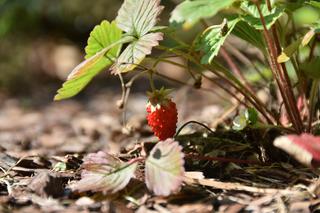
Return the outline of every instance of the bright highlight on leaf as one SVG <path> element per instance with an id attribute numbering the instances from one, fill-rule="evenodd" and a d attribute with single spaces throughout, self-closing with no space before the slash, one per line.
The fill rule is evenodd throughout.
<path id="1" fill-rule="evenodd" d="M 96 153 L 92 153 L 84 158 L 84 162 L 82 166 L 83 170 L 81 176 L 81 180 L 69 186 L 73 191 L 77 191 L 81 192 L 88 191 L 108 193 L 114 193 L 124 188 L 129 182 L 132 177 L 134 177 L 134 173 L 137 167 L 137 163 L 125 163 L 114 157 L 103 152 Z"/>
<path id="2" fill-rule="evenodd" d="M 173 23 L 183 24 L 183 27 L 188 29 L 201 19 L 205 18 L 209 18 L 215 15 L 221 10 L 226 8 L 232 5 L 235 1 L 236 0 L 197 0 L 189 1 L 191 0 L 187 0 L 185 1 L 184 1 L 175 8 L 170 19 L 170 22 Z"/>
<path id="3" fill-rule="evenodd" d="M 197 50 L 200 50 L 204 52 L 204 55 L 201 60 L 201 63 L 206 64 L 210 64 L 215 56 L 217 56 L 222 45 L 235 26 L 239 21 L 239 19 L 235 19 L 230 21 L 225 22 L 225 20 L 221 25 L 217 25 L 209 27 L 199 39 L 197 45 Z"/>
<path id="4" fill-rule="evenodd" d="M 160 5 L 160 0 L 126 0 L 120 9 L 117 17 L 116 22 L 119 28 L 126 32 L 130 36 L 136 38 L 121 54 L 114 65 L 112 69 L 112 73 L 116 74 L 123 73 L 133 70 L 136 66 L 140 64 L 145 57 L 150 54 L 153 47 L 159 45 L 159 41 L 163 39 L 163 34 L 159 32 L 149 33 L 153 28 L 156 24 L 158 17 L 163 9 L 163 6 Z"/>
<path id="5" fill-rule="evenodd" d="M 116 20 L 118 27 L 127 33 L 135 36 L 140 37 L 146 34 L 156 25 L 158 17 L 162 11 L 164 7 L 160 5 L 160 0 L 125 0 L 123 4 L 118 13 Z"/>
<path id="6" fill-rule="evenodd" d="M 281 136 L 275 139 L 274 144 L 277 147 L 283 150 L 294 157 L 297 160 L 303 164 L 304 164 L 311 167 L 319 167 L 320 165 L 320 137 L 317 137 L 310 134 L 303 134 L 301 135 L 291 135 Z"/>
<path id="7" fill-rule="evenodd" d="M 116 43 L 121 39 L 122 33 L 120 29 L 116 25 L 114 22 L 110 23 L 107 21 L 103 21 L 100 25 L 96 26 L 90 35 L 86 49 L 86 60 L 81 63 L 76 67 L 73 70 L 69 75 L 66 82 L 64 83 L 62 88 L 58 90 L 58 94 L 55 96 L 54 100 L 60 100 L 72 97 L 80 92 L 92 79 L 95 76 L 105 68 L 111 65 L 113 61 L 118 55 L 121 47 L 121 43 Z"/>
<path id="8" fill-rule="evenodd" d="M 156 146 L 152 150 L 149 156 L 146 161 L 145 170 L 147 188 L 151 190 L 157 195 L 167 196 L 174 192 L 178 191 L 180 188 L 182 183 L 184 172 L 184 155 L 182 151 L 182 147 L 177 142 L 172 139 L 166 139 L 168 140 L 158 142 Z"/>
<path id="9" fill-rule="evenodd" d="M 300 45 L 302 41 L 301 37 L 300 39 L 297 40 L 284 49 L 280 55 L 278 56 L 277 61 L 279 63 L 283 63 L 291 59 L 289 58 L 292 57 L 294 53 L 298 50 Z"/>

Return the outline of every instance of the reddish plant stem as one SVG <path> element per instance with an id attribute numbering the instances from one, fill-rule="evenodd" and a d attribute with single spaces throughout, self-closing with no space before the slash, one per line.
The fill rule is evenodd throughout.
<path id="1" fill-rule="evenodd" d="M 233 61 L 231 57 L 227 51 L 226 51 L 224 47 L 221 47 L 220 52 L 222 56 L 229 66 L 232 71 L 238 76 L 244 85 L 250 92 L 254 93 L 254 91 L 247 80 L 246 79 L 238 67 Z"/>
<path id="2" fill-rule="evenodd" d="M 268 51 L 270 55 L 269 61 L 271 68 L 272 71 L 275 77 L 285 105 L 286 111 L 288 113 L 290 121 L 292 122 L 294 127 L 299 134 L 303 131 L 303 124 L 296 103 L 292 88 L 289 77 L 288 77 L 287 73 L 284 72 L 282 68 L 277 61 L 277 50 L 266 26 L 265 20 L 260 8 L 260 6 L 257 2 L 256 4 L 260 17 L 260 19 L 262 23 L 264 31 L 264 36 L 268 47 Z"/>
<path id="3" fill-rule="evenodd" d="M 131 165 L 137 162 L 141 162 L 145 160 L 145 157 L 136 157 L 138 158 L 134 158 L 128 161 L 127 164 L 130 165 Z"/>
<path id="4" fill-rule="evenodd" d="M 281 74 L 279 75 L 281 76 L 283 75 L 284 80 L 285 78 L 284 86 L 286 87 L 285 90 L 287 90 L 290 95 L 288 98 L 290 102 L 291 100 L 290 108 L 293 108 L 291 107 L 292 101 L 296 109 L 292 112 L 296 114 L 294 116 L 297 118 L 298 124 L 303 130 L 303 123 L 301 117 L 301 115 L 297 107 L 297 101 L 295 98 L 292 87 L 291 81 L 289 77 L 287 69 L 285 63 L 280 63 L 281 67 L 279 67 L 279 63 L 276 63 Z M 275 42 L 276 56 L 280 55 L 281 51 L 281 47 L 278 34 L 276 28 L 274 24 L 271 28 L 273 36 Z M 270 5 L 270 9 L 269 9 L 271 12 L 271 5 L 269 0 L 267 0 L 268 6 L 269 7 Z M 300 92 L 302 96 L 303 94 L 302 90 L 301 89 Z M 292 99 L 292 100 L 290 99 L 291 97 Z"/>
<path id="5" fill-rule="evenodd" d="M 207 160 L 214 161 L 225 162 L 229 162 L 241 164 L 247 164 L 264 165 L 269 165 L 269 164 L 257 161 L 250 160 L 246 160 L 230 158 L 219 157 L 203 156 L 192 154 L 185 154 L 185 158 L 193 159 L 198 160 Z"/>
<path id="6" fill-rule="evenodd" d="M 209 68 L 207 68 L 211 71 L 221 79 L 222 79 L 227 83 L 234 88 L 241 94 L 262 114 L 269 124 L 273 124 L 275 120 L 273 117 L 268 117 L 270 116 L 268 115 L 273 116 L 272 113 L 265 108 L 259 99 L 256 98 L 254 94 L 253 94 L 248 90 L 244 87 L 243 88 L 243 89 L 238 87 L 238 86 L 229 79 L 220 73 Z M 211 78 L 208 77 L 202 74 L 204 77 L 210 80 Z"/>

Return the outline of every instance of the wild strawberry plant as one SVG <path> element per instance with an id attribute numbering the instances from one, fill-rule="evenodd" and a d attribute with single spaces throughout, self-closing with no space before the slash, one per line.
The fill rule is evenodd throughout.
<path id="1" fill-rule="evenodd" d="M 118 106 L 125 106 L 132 83 L 143 74 L 149 76 L 151 90 L 147 107 L 148 121 L 156 136 L 165 141 L 157 144 L 146 159 L 134 159 L 126 163 L 102 153 L 92 154 L 84 159 L 82 180 L 72 187 L 76 190 L 83 191 L 87 190 L 113 192 L 123 189 L 133 175 L 139 161 L 146 160 L 146 181 L 148 188 L 158 194 L 167 195 L 178 189 L 181 183 L 183 172 L 183 154 L 179 145 L 171 139 L 175 133 L 177 118 L 176 107 L 164 89 L 157 90 L 153 83 L 153 75 L 172 80 L 167 76 L 157 72 L 156 67 L 161 62 L 169 63 L 175 66 L 185 68 L 186 72 L 194 81 L 195 88 L 210 90 L 200 84 L 203 79 L 211 82 L 222 89 L 243 106 L 243 110 L 235 119 L 233 129 L 238 130 L 255 125 L 282 128 L 297 134 L 304 133 L 311 133 L 315 131 L 319 113 L 318 109 L 320 56 L 319 50 L 320 30 L 320 2 L 311 0 L 300 1 L 242 0 L 186 0 L 177 5 L 171 13 L 169 26 L 156 26 L 163 7 L 160 0 L 125 0 L 114 21 L 103 21 L 93 29 L 88 40 L 85 60 L 74 69 L 55 97 L 57 101 L 75 96 L 99 73 L 104 70 L 120 77 L 123 89 L 123 97 Z M 300 136 L 287 136 L 287 139 L 276 140 L 275 145 L 294 155 L 290 150 L 281 145 L 293 143 L 311 155 L 305 162 L 310 162 L 313 156 L 317 157 L 320 152 L 316 146 L 302 145 L 316 140 L 306 140 L 307 135 Z M 254 48 L 257 55 L 249 59 L 243 51 L 227 42 L 230 36 L 241 40 L 240 44 L 246 44 Z M 190 43 L 178 36 L 178 32 L 198 28 L 202 28 Z M 257 95 L 259 90 L 267 88 L 267 102 Z M 122 76 L 129 72 L 135 73 L 134 77 L 126 84 Z M 179 63 L 170 59 L 173 55 L 184 59 L 186 63 Z M 151 54 L 153 49 L 158 49 L 157 54 Z M 301 139 L 301 143 L 296 143 L 297 139 Z M 160 42 L 164 39 L 171 42 Z M 179 78 L 174 81 L 181 82 Z"/>

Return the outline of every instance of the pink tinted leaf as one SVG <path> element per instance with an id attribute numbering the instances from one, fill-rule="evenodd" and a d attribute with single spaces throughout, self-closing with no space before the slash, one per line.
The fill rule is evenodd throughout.
<path id="1" fill-rule="evenodd" d="M 160 31 L 155 33 L 149 33 L 141 37 L 137 40 L 130 43 L 127 47 L 121 54 L 116 61 L 116 62 L 112 67 L 112 73 L 115 74 L 123 73 L 128 72 L 132 70 L 139 65 L 142 61 L 147 55 L 151 54 L 152 48 L 159 45 L 159 41 L 163 40 L 163 35 Z"/>
<path id="2" fill-rule="evenodd" d="M 105 193 L 114 193 L 124 188 L 128 184 L 130 180 L 134 175 L 137 165 L 137 163 L 133 163 L 131 164 L 123 162 L 116 158 L 110 155 L 103 152 L 96 153 L 92 153 L 88 155 L 84 158 L 84 162 L 82 168 L 81 180 L 69 186 L 73 191 L 77 191 L 81 192 L 86 191 L 93 191 L 95 192 L 99 191 Z"/>
<path id="3" fill-rule="evenodd" d="M 185 170 L 184 169 L 184 155 L 182 151 L 182 147 L 174 140 L 169 138 L 167 140 L 159 142 L 151 151 L 149 156 L 146 161 L 145 169 L 146 181 L 147 187 L 151 190 L 157 195 L 167 196 L 174 192 L 178 191 L 181 186 Z"/>
<path id="4" fill-rule="evenodd" d="M 275 139 L 274 144 L 277 147 L 283 150 L 294 157 L 297 160 L 303 164 L 304 164 L 311 167 L 316 167 L 320 166 L 320 137 L 314 136 L 310 134 L 306 134 L 296 135 L 291 135 L 281 136 Z"/>
<path id="5" fill-rule="evenodd" d="M 124 31 L 130 34 L 135 35 L 140 37 L 146 34 L 155 26 L 159 16 L 162 11 L 164 7 L 160 5 L 160 0 L 125 0 L 118 13 L 116 20 L 118 27 Z"/>

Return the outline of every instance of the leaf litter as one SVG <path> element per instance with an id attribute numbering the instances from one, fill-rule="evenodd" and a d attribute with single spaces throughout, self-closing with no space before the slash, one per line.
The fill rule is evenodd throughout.
<path id="1" fill-rule="evenodd" d="M 184 134 L 179 135 L 176 139 L 183 148 L 185 155 L 185 175 L 181 191 L 167 197 L 157 196 L 150 192 L 144 182 L 144 166 L 139 162 L 136 172 L 127 187 L 116 193 L 82 192 L 72 191 L 69 186 L 80 179 L 84 157 L 91 153 L 102 151 L 125 162 L 140 155 L 145 150 L 147 155 L 154 147 L 154 138 L 144 118 L 144 105 L 146 101 L 138 95 L 133 94 L 135 107 L 128 107 L 128 123 L 133 122 L 136 129 L 123 135 L 121 113 L 114 104 L 119 97 L 110 93 L 106 95 L 98 95 L 86 102 L 70 101 L 50 104 L 44 107 L 25 107 L 15 100 L 5 99 L 0 111 L 0 168 L 0 211 L 44 212 L 82 212 L 210 212 L 214 211 L 227 212 L 245 212 L 249 211 L 268 212 L 276 211 L 299 212 L 314 211 L 319 208 L 320 183 L 317 178 L 319 174 L 318 170 L 305 167 L 292 159 L 284 152 L 272 146 L 272 141 L 282 132 L 274 129 L 246 129 L 241 132 L 218 130 L 212 133 L 194 126 L 187 127 Z M 200 115 L 202 102 L 198 105 L 187 106 L 183 117 L 179 117 L 180 125 L 196 114 Z M 177 104 L 186 104 L 182 98 Z M 231 159 L 231 161 L 224 161 L 220 159 Z M 249 160 L 254 163 L 243 163 Z M 213 121 L 203 121 L 209 123 Z"/>

